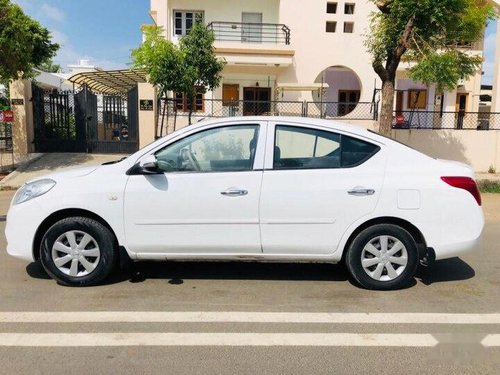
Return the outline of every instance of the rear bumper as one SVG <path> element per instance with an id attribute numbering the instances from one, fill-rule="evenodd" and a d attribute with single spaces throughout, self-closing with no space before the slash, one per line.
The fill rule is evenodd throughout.
<path id="1" fill-rule="evenodd" d="M 434 247 L 436 258 L 434 259 L 439 260 L 459 256 L 474 250 L 478 245 L 480 241 L 480 236 L 475 239 L 456 243 L 439 245 L 438 248 Z"/>

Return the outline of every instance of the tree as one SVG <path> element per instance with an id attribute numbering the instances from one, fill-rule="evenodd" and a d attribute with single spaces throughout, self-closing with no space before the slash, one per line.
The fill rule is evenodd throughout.
<path id="1" fill-rule="evenodd" d="M 372 56 L 372 67 L 382 81 L 382 104 L 380 114 L 380 133 L 390 135 L 393 111 L 396 73 L 400 62 L 406 60 L 414 63 L 409 72 L 410 79 L 428 84 L 435 84 L 438 91 L 454 89 L 460 80 L 468 78 L 481 67 L 482 57 L 471 55 L 456 47 L 481 40 L 487 22 L 496 16 L 492 6 L 478 0 L 372 0 L 380 11 L 373 14 L 371 24 L 371 31 L 366 41 L 368 49 Z"/>
<path id="2" fill-rule="evenodd" d="M 196 97 L 197 92 L 202 92 L 211 91 L 220 86 L 222 76 L 221 74 L 225 65 L 225 61 L 216 57 L 214 45 L 215 38 L 213 32 L 209 30 L 202 24 L 201 20 L 197 20 L 188 34 L 181 38 L 179 47 L 182 60 L 182 74 L 178 82 L 179 92 L 183 93 L 190 99 L 189 114 L 189 124 L 191 124 L 191 118 Z"/>
<path id="3" fill-rule="evenodd" d="M 216 89 L 220 84 L 222 70 L 225 64 L 223 60 L 217 58 L 215 53 L 213 32 L 207 29 L 198 19 L 189 33 L 181 38 L 178 46 L 165 39 L 162 27 L 148 27 L 145 31 L 145 39 L 141 46 L 132 51 L 133 66 L 137 68 L 144 69 L 148 75 L 148 80 L 159 89 L 160 96 L 166 95 L 170 91 L 186 95 L 189 99 L 189 123 L 190 125 L 197 92 Z"/>
<path id="4" fill-rule="evenodd" d="M 180 51 L 173 43 L 165 39 L 163 35 L 163 28 L 154 26 L 148 27 L 144 31 L 144 41 L 141 46 L 132 51 L 132 58 L 134 67 L 145 70 L 148 76 L 148 81 L 158 89 L 159 97 L 164 97 L 168 98 L 168 92 L 178 90 L 178 81 L 182 74 L 182 60 Z M 162 122 L 160 130 L 160 137 L 163 131 L 164 111 L 163 108 L 162 118 Z"/>
<path id="5" fill-rule="evenodd" d="M 8 0 L 0 0 L 0 75 L 2 82 L 9 82 L 10 80 L 31 78 L 35 75 L 33 69 L 35 67 L 49 62 L 55 55 L 60 46 L 56 43 L 52 43 L 50 32 L 36 21 L 26 15 L 18 5 L 12 3 Z"/>
<path id="6" fill-rule="evenodd" d="M 53 62 L 52 59 L 50 59 L 37 66 L 36 68 L 45 72 L 50 73 L 61 73 L 62 71 L 62 69 L 60 65 Z"/>

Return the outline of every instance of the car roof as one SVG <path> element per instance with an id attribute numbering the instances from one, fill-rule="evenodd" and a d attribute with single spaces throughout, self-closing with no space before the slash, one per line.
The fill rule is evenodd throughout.
<path id="1" fill-rule="evenodd" d="M 233 117 L 217 118 L 204 119 L 192 125 L 191 128 L 195 126 L 203 126 L 213 124 L 228 122 L 281 122 L 290 123 L 300 125 L 315 125 L 351 133 L 366 137 L 373 138 L 382 143 L 385 143 L 383 138 L 379 139 L 375 132 L 369 132 L 366 128 L 359 125 L 342 123 L 342 122 L 334 120 L 321 119 L 306 117 L 278 116 L 237 116 Z"/>

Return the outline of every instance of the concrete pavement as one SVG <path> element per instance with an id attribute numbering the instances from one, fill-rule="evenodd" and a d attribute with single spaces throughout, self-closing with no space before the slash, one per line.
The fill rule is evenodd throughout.
<path id="1" fill-rule="evenodd" d="M 27 162 L 22 165 L 16 170 L 0 181 L 0 189 L 16 189 L 23 185 L 25 182 L 44 175 L 69 168 L 81 167 L 90 165 L 101 164 L 105 162 L 116 160 L 129 155 L 115 154 L 99 154 L 77 153 L 48 153 L 39 155 L 38 157 Z"/>

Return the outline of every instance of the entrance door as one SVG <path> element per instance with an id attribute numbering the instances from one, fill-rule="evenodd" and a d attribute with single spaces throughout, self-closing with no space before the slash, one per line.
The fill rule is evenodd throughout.
<path id="1" fill-rule="evenodd" d="M 398 90 L 396 93 L 396 116 L 401 116 L 402 114 L 403 109 L 403 105 L 404 91 L 402 91 Z"/>
<path id="2" fill-rule="evenodd" d="M 247 116 L 256 115 L 261 115 L 266 113 L 270 111 L 270 107 L 271 89 L 266 87 L 245 87 L 243 90 L 243 97 L 244 101 L 243 106 L 243 115 Z"/>
<path id="3" fill-rule="evenodd" d="M 353 111 L 357 104 L 359 100 L 360 92 L 359 90 L 339 90 L 338 98 L 339 104 L 339 108 L 338 115 L 341 116 L 345 115 Z"/>
<path id="4" fill-rule="evenodd" d="M 159 168 L 165 173 L 150 175 L 130 175 L 126 187 L 124 199 L 124 219 L 127 244 L 131 251 L 138 253 L 139 258 L 145 253 L 160 256 L 165 255 L 208 254 L 206 255 L 261 253 L 259 221 L 259 203 L 262 175 L 261 167 L 254 166 L 258 145 L 265 139 L 265 135 L 259 124 L 252 123 L 246 124 L 225 125 L 202 130 L 188 135 L 154 152 Z"/>
<path id="5" fill-rule="evenodd" d="M 456 99 L 456 111 L 459 112 L 465 112 L 467 108 L 468 100 L 468 93 L 458 93 Z"/>
<path id="6" fill-rule="evenodd" d="M 262 43 L 262 13 L 250 13 L 242 12 L 242 32 L 241 41 L 245 43 Z"/>

